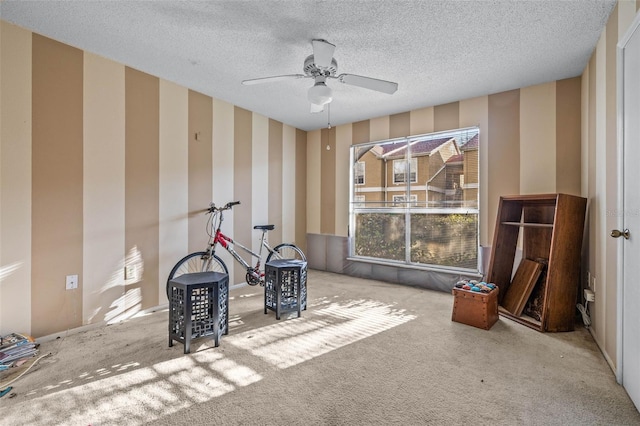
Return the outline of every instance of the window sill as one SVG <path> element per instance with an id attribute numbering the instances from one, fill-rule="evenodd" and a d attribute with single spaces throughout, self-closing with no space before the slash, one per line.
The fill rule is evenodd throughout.
<path id="1" fill-rule="evenodd" d="M 412 264 L 402 262 L 388 261 L 378 259 L 359 257 L 347 256 L 348 261 L 364 263 L 397 268 L 402 269 L 406 269 L 436 272 L 455 275 L 462 275 L 468 277 L 482 278 L 483 276 L 479 271 L 461 268 L 446 267 Z"/>

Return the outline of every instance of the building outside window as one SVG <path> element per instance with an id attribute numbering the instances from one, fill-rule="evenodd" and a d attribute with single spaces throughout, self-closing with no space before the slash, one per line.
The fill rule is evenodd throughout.
<path id="1" fill-rule="evenodd" d="M 364 208 L 366 199 L 365 195 L 355 195 L 353 199 L 354 199 L 354 207 L 360 208 Z"/>
<path id="2" fill-rule="evenodd" d="M 396 207 L 403 207 L 408 204 L 407 203 L 407 199 L 406 195 L 395 195 L 392 197 L 393 201 L 393 206 Z M 409 200 L 408 203 L 409 203 L 413 206 L 417 206 L 417 195 L 414 194 L 409 196 Z"/>
<path id="3" fill-rule="evenodd" d="M 474 127 L 351 146 L 351 175 L 350 242 L 349 255 L 354 258 L 361 258 L 371 262 L 396 263 L 420 267 L 460 271 L 478 271 L 479 217 L 479 128 Z M 364 177 L 365 167 L 367 172 L 366 183 Z"/>

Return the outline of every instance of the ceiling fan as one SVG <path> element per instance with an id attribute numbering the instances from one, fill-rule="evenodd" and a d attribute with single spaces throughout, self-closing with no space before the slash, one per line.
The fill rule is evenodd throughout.
<path id="1" fill-rule="evenodd" d="M 323 39 L 312 39 L 313 54 L 305 58 L 303 69 L 304 74 L 294 74 L 274 76 L 252 79 L 242 81 L 242 85 L 250 85 L 304 78 L 313 78 L 315 82 L 308 92 L 308 99 L 311 103 L 311 112 L 323 112 L 324 106 L 332 102 L 332 89 L 326 85 L 327 80 L 334 79 L 342 83 L 390 94 L 397 92 L 398 83 L 358 75 L 345 73 L 337 75 L 337 61 L 332 57 L 336 46 Z"/>

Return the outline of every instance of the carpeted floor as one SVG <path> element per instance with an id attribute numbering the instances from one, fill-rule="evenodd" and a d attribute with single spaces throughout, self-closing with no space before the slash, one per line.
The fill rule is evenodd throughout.
<path id="1" fill-rule="evenodd" d="M 300 317 L 276 320 L 274 312 L 263 314 L 263 288 L 245 287 L 230 291 L 230 335 L 224 336 L 218 349 L 210 343 L 192 345 L 192 354 L 184 355 L 181 343 L 168 348 L 168 313 L 165 309 L 119 323 L 67 335 L 41 344 L 41 354 L 51 353 L 13 384 L 12 393 L 0 398 L 0 425 L 111 425 L 140 424 L 274 425 L 293 424 L 330 425 L 460 425 L 640 425 L 640 415 L 616 379 L 587 330 L 581 327 L 570 333 L 540 333 L 501 317 L 489 332 L 450 321 L 453 299 L 450 294 L 309 270 L 308 277 L 309 308 Z"/>

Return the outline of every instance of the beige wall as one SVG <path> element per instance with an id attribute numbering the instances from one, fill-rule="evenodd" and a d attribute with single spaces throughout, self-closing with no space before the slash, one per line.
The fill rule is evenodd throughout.
<path id="1" fill-rule="evenodd" d="M 295 168 L 295 227 L 295 238 L 294 243 L 299 247 L 306 251 L 306 238 L 308 226 L 307 219 L 308 194 L 307 190 L 308 186 L 307 170 L 308 158 L 307 154 L 308 144 L 307 133 L 299 129 L 295 129 L 295 140 L 296 148 L 294 158 L 296 164 L 288 166 Z"/>
<path id="2" fill-rule="evenodd" d="M 563 187 L 570 194 L 580 195 L 580 186 L 574 183 L 580 182 L 581 170 L 578 166 L 558 174 L 557 156 L 558 144 L 556 134 L 566 135 L 561 142 L 563 149 L 580 156 L 580 134 L 575 131 L 576 121 L 564 120 L 565 115 L 580 116 L 580 90 L 563 90 L 563 96 L 570 96 L 569 100 L 557 96 L 558 87 L 580 88 L 580 77 L 452 103 L 345 125 L 351 128 L 351 132 L 343 129 L 335 135 L 339 140 L 334 144 L 339 149 L 323 150 L 319 165 L 309 155 L 308 164 L 314 165 L 308 169 L 308 180 L 316 185 L 309 192 L 310 199 L 317 192 L 325 193 L 325 201 L 308 207 L 309 223 L 317 220 L 315 208 L 321 208 L 320 215 L 337 211 L 347 212 L 346 197 L 335 197 L 327 207 L 327 194 L 336 192 L 332 189 L 337 183 L 332 180 L 329 184 L 331 191 L 325 185 L 325 170 L 333 171 L 336 166 L 348 168 L 339 158 L 349 158 L 348 145 L 394 137 L 410 136 L 410 132 L 420 133 L 479 125 L 480 129 L 481 245 L 486 246 L 491 245 L 498 200 L 501 195 L 542 192 L 552 193 Z M 345 236 L 344 228 L 331 228 L 327 222 L 321 233 Z M 310 140 L 319 139 L 314 149 L 320 149 L 320 133 L 324 131 L 309 132 Z M 527 165 L 521 168 L 521 152 L 528 153 Z M 546 173 L 538 171 L 535 164 L 540 164 Z M 309 233 L 316 233 L 315 228 L 309 227 Z M 557 111 L 562 101 L 562 115 Z M 546 129 L 539 129 L 541 121 Z M 351 140 L 343 142 L 350 134 Z M 342 170 L 342 176 L 349 172 Z"/>
<path id="3" fill-rule="evenodd" d="M 235 139 L 233 124 L 235 107 L 231 104 L 213 98 L 213 142 L 212 151 L 213 159 L 212 163 L 213 195 L 211 200 L 218 205 L 235 200 L 235 187 L 233 178 L 235 153 L 233 143 L 229 143 Z M 236 282 L 233 265 L 234 259 L 225 251 L 218 253 L 229 267 L 230 282 Z M 234 215 L 225 215 L 225 232 L 234 229 L 235 220 Z M 252 131 L 252 135 L 258 136 L 267 134 L 266 122 L 265 126 L 256 132 Z M 255 219 L 261 223 L 264 217 L 260 216 Z M 254 114 L 254 121 L 258 118 L 265 118 Z M 263 177 L 264 172 L 260 172 L 259 177 Z M 256 177 L 251 177 L 253 182 Z M 263 187 L 257 187 L 258 191 Z M 259 204 L 264 200 L 260 199 Z M 243 275 L 237 279 L 242 279 Z"/>
<path id="4" fill-rule="evenodd" d="M 321 234 L 321 194 L 322 182 L 320 181 L 322 160 L 320 161 L 322 151 L 325 147 L 321 145 L 321 130 L 316 130 L 307 133 L 307 170 L 306 191 L 307 233 Z"/>
<path id="5" fill-rule="evenodd" d="M 589 197 L 588 214 L 589 221 L 587 231 L 588 245 L 585 251 L 583 270 L 593 278 L 589 285 L 595 292 L 595 302 L 589 306 L 593 322 L 591 331 L 610 365 L 615 368 L 616 364 L 617 330 L 617 301 L 618 286 L 616 268 L 619 253 L 614 240 L 608 237 L 609 230 L 616 228 L 616 215 L 611 213 L 617 210 L 617 184 L 618 174 L 617 151 L 617 44 L 623 37 L 637 14 L 639 1 L 619 1 L 612 13 L 593 54 L 583 74 L 583 82 L 581 86 L 582 100 L 582 164 L 588 166 L 588 172 L 582 175 L 581 190 L 582 194 Z"/>
<path id="6" fill-rule="evenodd" d="M 337 183 L 336 178 L 336 168 L 337 158 L 335 154 L 337 152 L 336 145 L 336 127 L 329 129 L 321 129 L 320 134 L 321 154 L 319 158 L 322 165 L 320 180 L 321 184 L 321 189 L 320 193 L 321 199 L 320 213 L 321 227 L 320 229 L 322 234 L 341 234 L 340 230 L 336 231 L 336 195 L 335 188 Z"/>
<path id="7" fill-rule="evenodd" d="M 189 95 L 188 89 L 164 80 L 160 80 L 160 118 L 159 141 L 159 159 L 161 172 L 159 178 L 160 189 L 159 204 L 159 277 L 166 277 L 178 258 L 188 251 L 189 237 L 189 221 L 183 212 L 188 211 L 189 193 Z M 159 289 L 159 303 L 166 303 L 166 283 L 161 278 L 158 283 Z"/>
<path id="8" fill-rule="evenodd" d="M 125 222 L 125 240 L 126 264 L 133 262 L 139 273 L 134 274 L 134 278 L 125 282 L 125 310 L 131 312 L 156 306 L 159 299 L 158 285 L 159 249 L 159 79 L 148 74 L 126 67 L 125 72 L 125 198 L 124 202 Z"/>
<path id="9" fill-rule="evenodd" d="M 234 196 L 232 201 L 240 201 L 242 208 L 234 208 L 233 213 L 234 220 L 233 228 L 226 227 L 225 233 L 239 241 L 249 243 L 253 233 L 250 227 L 246 227 L 247 223 L 251 223 L 251 215 L 253 204 L 252 187 L 252 157 L 251 153 L 253 128 L 252 112 L 236 106 L 234 110 L 234 134 L 233 147 L 234 153 L 233 174 L 226 178 L 234 181 Z M 227 264 L 228 268 L 234 271 L 234 282 L 239 281 L 244 276 L 243 267 L 235 262 Z M 265 140 L 270 140 L 269 127 L 267 127 L 267 134 L 263 136 Z M 223 204 L 227 201 L 222 201 L 217 204 Z M 225 216 L 231 216 L 227 211 Z"/>
<path id="10" fill-rule="evenodd" d="M 342 236 L 347 236 L 348 222 L 349 218 L 348 213 L 349 185 L 344 185 L 344 181 L 349 182 L 349 156 L 336 157 L 335 182 L 335 196 L 337 208 L 335 210 L 335 224 L 336 234 Z M 348 152 L 353 136 L 353 126 L 349 125 L 344 125 L 336 127 L 336 150 L 343 152 Z"/>
<path id="11" fill-rule="evenodd" d="M 282 188 L 283 178 L 282 160 L 283 138 L 283 124 L 274 120 L 269 119 L 268 163 L 274 167 L 269 167 L 268 185 L 269 187 L 268 192 L 270 201 L 267 209 L 269 213 L 268 223 L 276 225 L 276 229 L 268 235 L 275 241 L 281 241 L 282 211 L 282 196 L 283 192 Z"/>
<path id="12" fill-rule="evenodd" d="M 556 192 L 556 82 L 553 82 L 520 89 L 520 194 L 549 193 Z"/>
<path id="13" fill-rule="evenodd" d="M 270 184 L 268 163 L 262 160 L 269 158 L 270 143 L 269 139 L 264 139 L 263 134 L 269 134 L 270 121 L 267 117 L 257 114 L 253 114 L 252 121 L 252 189 L 253 193 L 252 214 L 255 219 L 262 224 L 270 224 L 269 189 Z M 252 242 L 252 249 L 257 252 L 259 249 L 260 242 L 256 237 Z"/>
<path id="14" fill-rule="evenodd" d="M 188 159 L 187 175 L 188 183 L 188 211 L 196 212 L 206 207 L 210 203 L 213 190 L 212 174 L 213 162 L 213 106 L 211 98 L 197 92 L 188 90 L 188 143 L 187 147 Z M 195 214 L 189 216 L 188 225 L 188 248 L 190 252 L 203 250 L 207 244 L 208 238 L 204 231 L 208 217 L 203 214 Z"/>
<path id="15" fill-rule="evenodd" d="M 82 267 L 83 233 L 83 52 L 53 40 L 34 34 L 32 40 L 32 132 L 31 149 L 32 182 L 31 191 L 32 200 L 31 223 L 32 236 L 31 259 L 31 331 L 38 336 L 82 325 L 82 293 L 84 284 Z M 65 279 L 67 275 L 79 275 L 78 289 L 65 291 Z"/>
<path id="16" fill-rule="evenodd" d="M 258 235 L 251 227 L 271 219 L 278 222 L 279 233 L 306 247 L 306 205 L 307 133 L 180 86 L 0 21 L 0 312 L 0 334 L 16 331 L 31 333 L 38 337 L 93 323 L 111 322 L 166 302 L 165 285 L 170 268 L 191 249 L 203 249 L 206 242 L 204 223 L 206 216 L 200 212 L 211 201 L 222 204 L 239 198 L 243 203 L 225 218 L 224 230 L 249 247 Z M 65 275 L 79 274 L 79 289 L 65 291 Z M 244 280 L 244 272 L 231 277 L 233 283 Z M 277 234 L 271 242 L 280 242 Z"/>
<path id="17" fill-rule="evenodd" d="M 561 121 L 564 125 L 556 127 L 556 149 L 556 188 L 557 192 L 577 194 L 581 192 L 581 185 L 582 173 L 577 173 L 573 171 L 582 169 L 581 145 L 572 142 L 581 138 L 581 79 L 568 79 L 556 82 L 556 122 Z"/>
<path id="18" fill-rule="evenodd" d="M 83 323 L 113 320 L 125 312 L 124 300 L 125 284 L 123 251 L 125 246 L 125 218 L 124 214 L 125 194 L 125 66 L 91 54 L 85 54 L 84 63 L 83 161 L 83 276 L 92 278 L 83 280 Z"/>
<path id="19" fill-rule="evenodd" d="M 0 335 L 4 331 L 29 331 L 31 327 L 31 286 L 23 284 L 31 282 L 31 254 L 32 168 L 31 164 L 32 118 L 32 36 L 30 32 L 3 22 L 0 26 L 0 234 Z"/>

